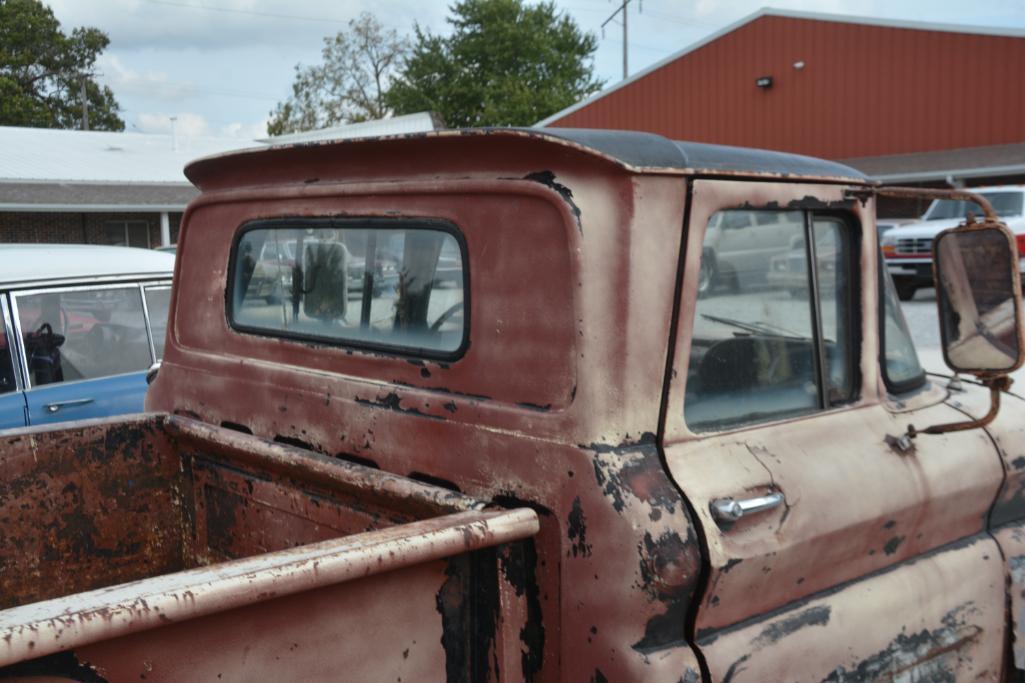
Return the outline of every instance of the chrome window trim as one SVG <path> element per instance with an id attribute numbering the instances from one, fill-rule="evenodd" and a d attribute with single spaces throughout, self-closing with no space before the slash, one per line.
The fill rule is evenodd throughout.
<path id="1" fill-rule="evenodd" d="M 0 288 L 12 292 L 33 289 L 65 288 L 79 286 L 92 286 L 96 284 L 111 283 L 165 283 L 170 286 L 173 273 L 169 271 L 165 273 L 141 273 L 117 275 L 100 275 L 83 277 L 75 276 L 60 278 L 53 278 L 0 282 Z"/>
<path id="2" fill-rule="evenodd" d="M 170 291 L 172 288 L 172 282 L 165 282 L 155 284 L 145 283 L 139 283 L 143 290 L 143 298 L 148 332 L 150 339 L 152 363 L 158 363 L 163 359 L 156 356 L 155 349 L 155 339 L 152 328 L 146 295 L 147 292 L 152 291 L 166 290 Z M 170 309 L 168 313 L 170 316 Z"/>
<path id="3" fill-rule="evenodd" d="M 156 362 L 155 343 L 154 345 L 153 334 L 149 314 L 148 304 L 146 299 L 145 288 L 143 284 L 139 282 L 138 287 L 142 304 L 142 308 L 150 355 L 150 366 Z"/>
<path id="4" fill-rule="evenodd" d="M 14 371 L 16 392 L 24 391 L 24 384 L 25 380 L 22 375 L 22 365 L 19 361 L 23 356 L 20 337 L 16 333 L 12 323 L 8 301 L 8 294 L 3 292 L 0 296 L 0 311 L 3 317 L 2 324 L 3 328 L 7 335 L 7 341 L 11 356 L 11 361 Z"/>
<path id="5" fill-rule="evenodd" d="M 37 294 L 112 289 L 136 289 L 142 301 L 142 307 L 152 363 L 155 355 L 143 288 L 149 281 L 140 281 L 136 279 L 121 280 L 108 278 L 103 278 L 96 281 L 104 284 L 81 284 L 59 287 L 37 287 L 30 289 L 15 290 L 9 292 L 12 320 L 18 341 L 21 370 L 23 374 L 23 390 L 27 392 L 37 388 L 32 386 L 27 361 L 27 356 L 24 352 L 23 335 L 18 306 L 18 298 Z M 58 384 L 64 386 L 111 377 L 119 377 L 147 371 L 145 367 L 141 370 L 94 378 L 64 381 Z M 153 281 L 153 284 L 163 284 L 172 285 L 169 280 Z M 45 387 L 52 385 L 41 385 Z"/>

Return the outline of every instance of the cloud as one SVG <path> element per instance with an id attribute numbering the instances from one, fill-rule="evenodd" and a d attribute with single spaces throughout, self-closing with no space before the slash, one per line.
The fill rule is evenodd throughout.
<path id="1" fill-rule="evenodd" d="M 99 2 L 83 2 L 79 0 L 50 0 L 49 3 L 67 33 L 77 26 L 93 26 L 107 32 L 111 39 L 111 49 L 137 49 L 162 48 L 220 50 L 257 44 L 268 50 L 279 51 L 313 44 L 319 46 L 324 38 L 346 28 L 348 22 L 365 10 L 374 13 L 387 25 L 403 33 L 412 32 L 413 16 L 422 24 L 435 29 L 442 26 L 446 10 L 445 3 L 424 3 L 413 0 L 350 0 L 340 3 L 335 0 L 103 0 Z"/>
<path id="2" fill-rule="evenodd" d="M 252 140 L 259 139 L 267 137 L 267 126 L 269 119 L 264 119 L 257 123 L 232 123 L 222 128 L 222 135 L 226 137 L 231 137 Z"/>
<path id="3" fill-rule="evenodd" d="M 136 126 L 139 132 L 155 134 L 170 134 L 172 130 L 172 125 L 177 136 L 184 138 L 193 137 L 206 137 L 214 134 L 206 118 L 198 114 L 187 112 L 181 112 L 172 114 L 164 113 L 139 113 L 136 118 Z"/>
<path id="4" fill-rule="evenodd" d="M 267 137 L 267 118 L 256 122 L 233 122 L 218 126 L 213 125 L 207 118 L 194 112 L 169 113 L 165 112 L 146 112 L 136 115 L 135 126 L 137 132 L 152 134 L 170 134 L 172 130 L 172 117 L 174 117 L 173 128 L 175 135 L 181 140 L 200 137 L 224 137 L 250 141 Z"/>
<path id="5" fill-rule="evenodd" d="M 100 54 L 96 63 L 102 76 L 101 80 L 119 95 L 131 95 L 172 101 L 195 95 L 195 86 L 188 82 L 173 82 L 166 73 L 159 71 L 136 71 L 124 65 L 118 56 L 107 54 Z"/>

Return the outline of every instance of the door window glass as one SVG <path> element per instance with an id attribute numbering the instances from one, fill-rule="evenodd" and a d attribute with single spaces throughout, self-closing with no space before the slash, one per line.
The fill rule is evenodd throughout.
<path id="1" fill-rule="evenodd" d="M 451 355 L 463 348 L 467 328 L 464 307 L 464 260 L 458 241 L 447 231 L 423 228 L 353 228 L 319 223 L 307 228 L 297 221 L 294 225 L 247 230 L 240 239 L 234 257 L 230 318 L 234 326 L 243 330 L 363 346 L 386 347 L 422 354 Z"/>
<path id="2" fill-rule="evenodd" d="M 818 265 L 817 272 L 820 303 L 822 336 L 826 362 L 826 396 L 829 404 L 841 403 L 849 398 L 853 392 L 854 369 L 852 344 L 853 334 L 851 329 L 853 288 L 851 284 L 851 270 L 847 265 L 851 259 L 851 234 L 845 223 L 837 219 L 816 217 L 814 223 L 816 256 Z"/>
<path id="3" fill-rule="evenodd" d="M 152 333 L 156 359 L 160 360 L 163 356 L 168 320 L 171 289 L 167 286 L 145 287 L 146 304 Z"/>
<path id="4" fill-rule="evenodd" d="M 892 391 L 898 393 L 915 389 L 925 382 L 925 373 L 920 364 L 898 297 L 893 281 L 884 264 L 880 262 L 883 306 L 882 336 L 881 345 L 883 353 L 883 372 L 886 385 Z"/>
<path id="5" fill-rule="evenodd" d="M 848 226 L 840 220 L 810 218 L 802 211 L 728 211 L 713 215 L 705 234 L 685 399 L 685 418 L 692 431 L 706 431 L 807 413 L 851 399 L 853 392 L 850 267 L 852 238 Z M 812 294 L 814 282 L 819 286 L 819 309 Z M 813 252 L 817 268 L 808 273 Z"/>
<path id="6" fill-rule="evenodd" d="M 144 370 L 152 363 L 140 289 L 136 286 L 123 287 L 65 290 L 20 294 L 15 296 L 18 317 L 24 339 L 30 386 L 96 378 Z"/>

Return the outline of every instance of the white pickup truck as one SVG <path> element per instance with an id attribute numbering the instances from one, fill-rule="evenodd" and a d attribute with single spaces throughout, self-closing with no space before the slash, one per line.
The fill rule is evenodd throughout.
<path id="1" fill-rule="evenodd" d="M 900 299 L 906 301 L 912 299 L 918 288 L 933 287 L 933 239 L 943 230 L 954 227 L 963 221 L 969 211 L 977 218 L 982 215 L 981 209 L 973 202 L 961 200 L 938 199 L 933 201 L 920 221 L 890 229 L 881 238 L 882 252 L 894 281 Z M 1025 185 L 973 188 L 973 190 L 987 199 L 1014 234 L 1019 255 L 1019 269 L 1025 274 Z"/>

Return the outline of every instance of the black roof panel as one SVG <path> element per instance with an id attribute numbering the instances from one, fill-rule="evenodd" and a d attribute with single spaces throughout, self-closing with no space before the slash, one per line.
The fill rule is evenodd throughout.
<path id="1" fill-rule="evenodd" d="M 846 178 L 864 182 L 868 178 L 857 170 L 839 163 L 808 156 L 749 148 L 690 142 L 673 141 L 656 134 L 634 131 L 560 128 L 527 129 L 532 132 L 568 141 L 597 151 L 635 168 L 653 168 L 745 174 L 773 174 L 806 177 Z"/>

